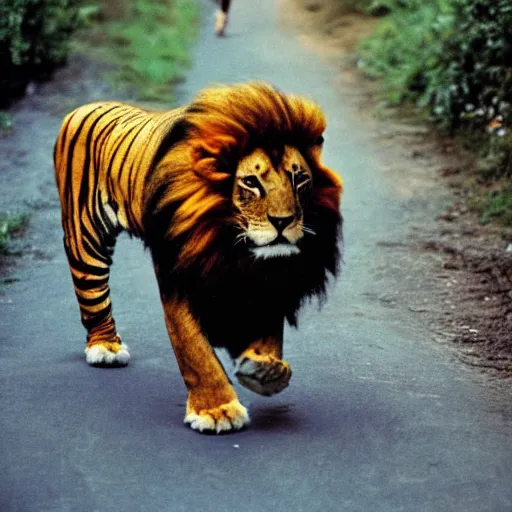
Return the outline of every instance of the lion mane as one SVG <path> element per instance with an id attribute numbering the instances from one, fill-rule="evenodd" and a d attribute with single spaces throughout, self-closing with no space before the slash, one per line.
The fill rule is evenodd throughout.
<path id="1" fill-rule="evenodd" d="M 212 346 L 226 347 L 232 357 L 236 357 L 252 342 L 267 333 L 269 327 L 276 319 L 285 318 L 294 327 L 297 323 L 297 313 L 302 304 L 313 296 L 324 297 L 329 276 L 336 276 L 339 269 L 342 218 L 340 211 L 341 179 L 321 163 L 318 146 L 326 126 L 325 116 L 315 103 L 302 97 L 287 95 L 264 83 L 254 82 L 235 86 L 219 86 L 204 90 L 189 104 L 161 142 L 144 185 L 143 203 L 144 207 L 143 221 L 144 241 L 151 252 L 163 297 L 185 297 Z M 242 243 L 236 243 L 237 230 L 234 220 L 237 215 L 231 198 L 237 162 L 256 147 L 274 148 L 292 144 L 301 151 L 313 174 L 313 189 L 304 207 L 304 221 L 316 234 L 306 233 L 301 242 L 301 253 L 291 258 L 256 259 Z"/>

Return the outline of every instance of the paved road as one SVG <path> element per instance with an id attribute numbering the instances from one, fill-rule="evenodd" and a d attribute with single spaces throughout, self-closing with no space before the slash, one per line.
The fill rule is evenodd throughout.
<path id="1" fill-rule="evenodd" d="M 86 366 L 82 352 L 83 336 L 64 255 L 55 245 L 60 235 L 48 238 L 48 251 L 56 255 L 51 261 L 28 265 L 0 302 L 0 508 L 1 512 L 232 511 L 427 511 L 512 511 L 512 426 L 508 396 L 502 395 L 458 364 L 409 318 L 397 319 L 361 291 L 371 289 L 378 240 L 386 235 L 403 236 L 403 209 L 378 176 L 376 150 L 369 146 L 332 88 L 329 69 L 276 26 L 273 1 L 235 2 L 228 38 L 216 41 L 210 34 L 210 5 L 207 23 L 196 50 L 197 61 L 180 93 L 184 101 L 207 83 L 264 78 L 289 91 L 311 95 L 326 109 L 330 121 L 326 139 L 326 163 L 342 171 L 345 181 L 346 256 L 342 280 L 332 288 L 330 300 L 320 314 L 312 307 L 304 313 L 301 330 L 287 332 L 286 355 L 294 370 L 291 387 L 269 400 L 240 389 L 242 400 L 251 409 L 252 428 L 234 435 L 203 436 L 183 427 L 185 390 L 168 343 L 150 261 L 137 242 L 122 238 L 117 248 L 112 282 L 116 319 L 125 340 L 132 348 L 132 363 L 126 369 L 97 369 Z M 58 211 L 53 207 L 46 216 L 58 232 Z M 50 154 L 41 166 L 50 173 Z"/>

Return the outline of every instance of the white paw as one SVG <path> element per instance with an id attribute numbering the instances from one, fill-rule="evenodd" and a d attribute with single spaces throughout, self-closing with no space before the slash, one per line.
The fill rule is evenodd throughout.
<path id="1" fill-rule="evenodd" d="M 201 432 L 214 432 L 218 433 L 241 429 L 249 423 L 250 419 L 246 408 L 236 399 L 228 403 L 215 408 L 200 411 L 199 413 L 191 411 L 185 415 L 184 423 L 189 425 L 194 430 Z"/>
<path id="2" fill-rule="evenodd" d="M 93 345 L 92 347 L 86 347 L 85 350 L 86 360 L 88 364 L 93 365 L 118 366 L 124 366 L 128 364 L 130 359 L 130 354 L 126 345 L 121 343 L 122 344 L 110 344 L 115 349 L 111 349 L 107 346 L 100 344 Z"/>
<path id="3" fill-rule="evenodd" d="M 253 359 L 246 356 L 242 356 L 235 360 L 235 374 L 240 384 L 254 392 L 264 396 L 270 396 L 280 392 L 288 386 L 292 373 L 289 364 L 272 356 L 262 356 L 257 359 Z"/>

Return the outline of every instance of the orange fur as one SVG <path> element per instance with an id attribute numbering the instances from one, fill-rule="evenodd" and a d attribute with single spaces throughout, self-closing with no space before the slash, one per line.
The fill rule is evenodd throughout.
<path id="1" fill-rule="evenodd" d="M 211 346 L 224 346 L 238 362 L 238 379 L 249 389 L 268 396 L 287 387 L 291 374 L 290 366 L 281 360 L 284 320 L 295 326 L 297 311 L 307 297 L 324 294 L 328 273 L 336 275 L 338 260 L 337 242 L 341 220 L 339 205 L 343 185 L 339 177 L 321 163 L 321 138 L 326 126 L 325 116 L 315 103 L 303 97 L 287 95 L 265 83 L 253 82 L 232 86 L 218 86 L 203 91 L 187 106 L 161 113 L 147 112 L 132 106 L 108 102 L 85 105 L 65 117 L 55 148 L 55 170 L 61 202 L 64 239 L 83 323 L 87 330 L 87 351 L 99 344 L 104 350 L 90 350 L 90 364 L 116 364 L 127 364 L 129 354 L 117 333 L 111 309 L 108 279 L 115 238 L 122 229 L 142 239 L 152 253 L 170 339 L 188 391 L 186 421 L 195 429 L 220 431 L 243 428 L 249 419 Z M 257 179 L 268 184 L 268 195 L 251 212 L 256 212 L 260 223 L 293 218 L 293 252 L 278 254 L 282 261 L 256 262 L 249 245 L 239 244 L 249 223 L 243 212 L 243 186 L 237 169 L 257 169 L 260 161 L 269 168 Z M 299 190 L 294 173 L 289 170 L 296 166 L 309 186 Z M 248 327 L 243 318 L 248 311 L 256 316 Z M 259 242 L 272 252 L 271 241 Z M 302 225 L 308 219 L 315 227 Z"/>
<path id="2" fill-rule="evenodd" d="M 230 179 L 233 175 L 225 171 L 226 166 L 231 166 L 256 145 L 279 141 L 292 141 L 294 145 L 309 145 L 321 136 L 326 126 L 325 115 L 315 103 L 305 98 L 292 95 L 285 95 L 265 83 L 254 82 L 235 86 L 217 86 L 199 93 L 185 117 L 186 122 L 191 128 L 190 136 L 161 159 L 158 175 L 163 181 L 172 179 L 172 185 L 160 200 L 158 207 L 162 208 L 170 204 L 180 204 L 173 225 L 169 226 L 168 237 L 173 238 L 188 232 L 201 225 L 202 219 L 208 219 L 212 213 L 226 205 L 227 198 L 216 191 L 218 183 Z M 315 198 L 328 208 L 337 212 L 339 208 L 339 200 L 343 187 L 341 178 L 320 163 L 320 153 L 312 148 L 308 155 L 314 166 L 315 179 L 320 183 L 315 190 Z M 214 233 L 209 236 L 200 228 L 196 233 L 192 233 L 183 247 L 179 265 L 184 267 L 204 252 L 205 241 L 213 239 Z M 149 195 L 153 194 L 154 188 L 149 190 Z M 159 186 L 158 179 L 153 185 Z"/>

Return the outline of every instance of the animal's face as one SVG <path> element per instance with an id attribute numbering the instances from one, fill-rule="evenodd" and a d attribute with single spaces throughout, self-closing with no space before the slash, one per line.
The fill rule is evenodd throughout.
<path id="1" fill-rule="evenodd" d="M 244 240 L 256 256 L 265 258 L 291 255 L 301 252 L 297 244 L 308 228 L 303 223 L 303 202 L 313 184 L 312 173 L 306 161 L 298 149 L 291 146 L 286 146 L 280 150 L 266 151 L 260 148 L 256 149 L 239 162 L 236 172 L 232 198 L 235 206 L 239 213 L 236 219 L 241 230 L 239 238 Z"/>

